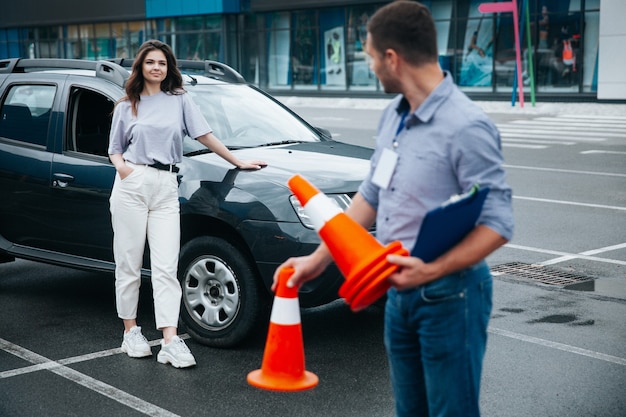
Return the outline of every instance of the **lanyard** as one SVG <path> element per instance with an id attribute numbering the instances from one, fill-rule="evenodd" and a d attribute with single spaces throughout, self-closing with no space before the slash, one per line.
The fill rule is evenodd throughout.
<path id="1" fill-rule="evenodd" d="M 405 125 L 405 121 L 409 111 L 405 110 L 403 113 L 394 138 L 393 141 L 393 147 L 394 149 L 398 147 L 398 143 L 397 138 L 401 131 L 404 129 Z"/>

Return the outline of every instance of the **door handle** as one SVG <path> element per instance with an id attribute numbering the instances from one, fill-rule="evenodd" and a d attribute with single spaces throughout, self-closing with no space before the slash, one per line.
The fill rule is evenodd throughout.
<path id="1" fill-rule="evenodd" d="M 53 179 L 52 183 L 53 187 L 65 188 L 66 187 L 72 182 L 74 181 L 74 177 L 72 175 L 60 173 L 54 173 L 53 175 Z"/>

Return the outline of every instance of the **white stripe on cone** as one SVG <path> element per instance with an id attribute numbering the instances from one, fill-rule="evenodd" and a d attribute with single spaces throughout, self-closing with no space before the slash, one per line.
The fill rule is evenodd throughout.
<path id="1" fill-rule="evenodd" d="M 280 325 L 293 325 L 300 324 L 300 311 L 298 298 L 286 298 L 275 296 L 270 319 L 272 323 Z"/>
<path id="2" fill-rule="evenodd" d="M 318 231 L 323 227 L 326 222 L 330 220 L 338 214 L 342 213 L 341 208 L 331 199 L 321 192 L 309 199 L 304 209 L 305 212 L 311 221 L 316 231 Z"/>

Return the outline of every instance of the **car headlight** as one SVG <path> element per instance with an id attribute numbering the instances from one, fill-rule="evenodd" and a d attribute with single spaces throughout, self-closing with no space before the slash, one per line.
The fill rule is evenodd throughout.
<path id="1" fill-rule="evenodd" d="M 296 196 L 292 195 L 290 198 L 290 202 L 298 216 L 300 220 L 304 226 L 310 229 L 314 229 L 314 226 L 311 221 L 309 217 L 305 212 L 303 207 L 298 200 Z M 351 196 L 347 194 L 325 194 L 343 211 L 351 204 Z"/>

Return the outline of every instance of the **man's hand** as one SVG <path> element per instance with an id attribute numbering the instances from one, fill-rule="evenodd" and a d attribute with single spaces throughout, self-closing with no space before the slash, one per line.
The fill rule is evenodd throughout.
<path id="1" fill-rule="evenodd" d="M 425 284 L 439 278 L 439 271 L 435 264 L 425 263 L 420 259 L 415 257 L 395 255 L 387 255 L 388 262 L 399 266 L 398 270 L 392 274 L 387 278 L 391 285 L 400 291 L 409 289 L 421 285 Z"/>
<path id="2" fill-rule="evenodd" d="M 508 242 L 495 231 L 484 225 L 479 225 L 472 230 L 460 243 L 432 262 L 424 263 L 421 259 L 407 256 L 390 255 L 386 258 L 390 263 L 398 265 L 399 269 L 388 277 L 389 282 L 399 290 L 404 290 L 425 284 L 447 275 L 471 266 L 481 261 L 498 248 Z"/>
<path id="3" fill-rule="evenodd" d="M 290 258 L 278 267 L 274 274 L 272 288 L 275 292 L 278 281 L 279 270 L 288 267 L 294 268 L 294 272 L 286 283 L 288 288 L 298 287 L 320 275 L 330 263 L 332 259 L 326 249 L 325 245 L 321 244 L 315 252 L 307 256 Z"/>

